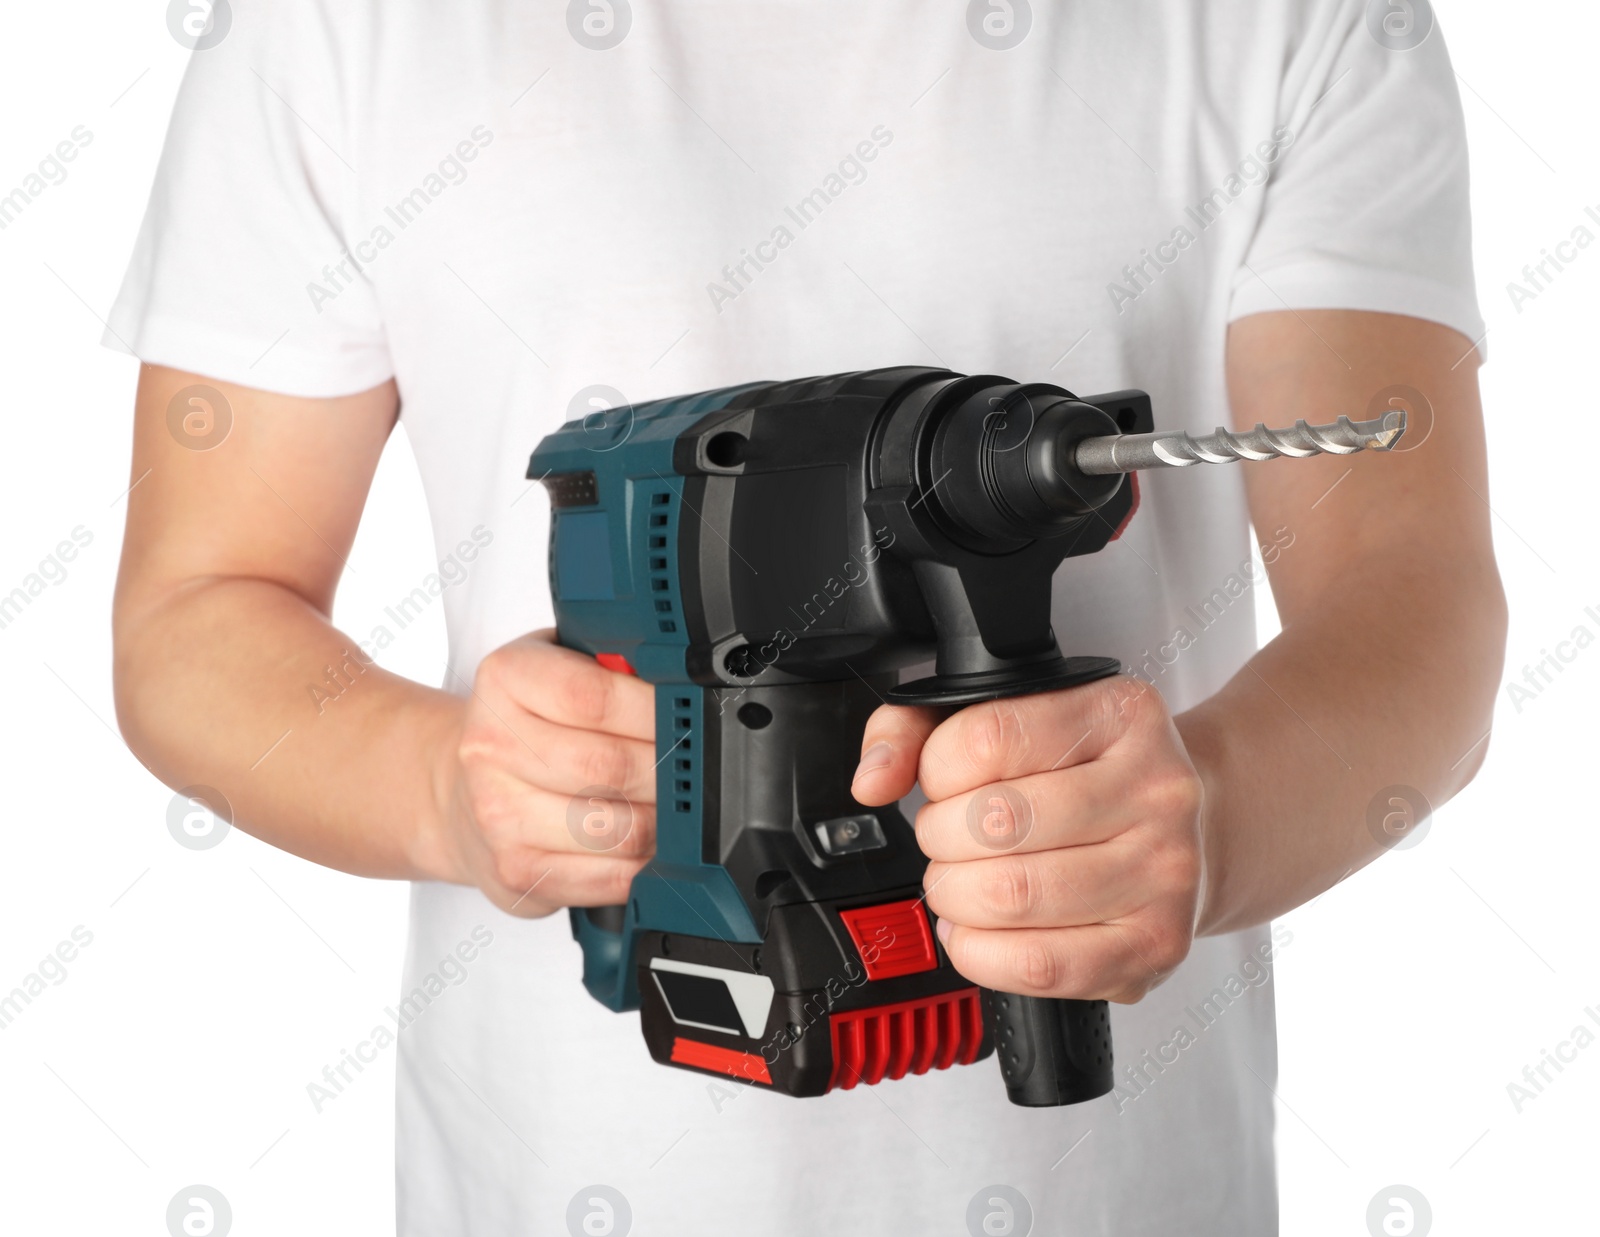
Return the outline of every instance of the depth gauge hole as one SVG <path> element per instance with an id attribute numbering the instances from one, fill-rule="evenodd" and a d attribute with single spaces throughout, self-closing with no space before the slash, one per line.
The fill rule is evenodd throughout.
<path id="1" fill-rule="evenodd" d="M 745 460 L 745 450 L 748 440 L 742 435 L 736 432 L 726 431 L 712 436 L 706 444 L 705 452 L 708 462 L 719 468 L 730 468 L 738 466 Z"/>

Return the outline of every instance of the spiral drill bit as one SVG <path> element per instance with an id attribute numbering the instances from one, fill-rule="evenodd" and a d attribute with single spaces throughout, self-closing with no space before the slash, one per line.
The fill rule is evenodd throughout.
<path id="1" fill-rule="evenodd" d="M 1380 418 L 1354 423 L 1345 415 L 1330 424 L 1312 426 L 1302 419 L 1289 429 L 1269 429 L 1261 422 L 1248 432 L 1234 432 L 1220 427 L 1210 434 L 1195 436 L 1179 431 L 1093 437 L 1079 443 L 1073 456 L 1077 469 L 1086 474 L 1099 475 L 1122 473 L 1158 467 L 1185 467 L 1198 463 L 1231 463 L 1242 459 L 1263 460 L 1284 456 L 1305 457 L 1326 453 L 1348 455 L 1367 449 L 1385 451 L 1392 449 L 1406 430 L 1406 412 L 1392 409 Z"/>

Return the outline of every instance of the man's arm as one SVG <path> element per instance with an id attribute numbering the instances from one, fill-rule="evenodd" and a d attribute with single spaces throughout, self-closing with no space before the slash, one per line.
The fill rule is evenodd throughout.
<path id="1" fill-rule="evenodd" d="M 225 794 L 240 824 L 268 841 L 318 862 L 371 876 L 416 876 L 423 867 L 424 807 L 437 799 L 428 779 L 435 762 L 425 757 L 453 723 L 459 703 L 355 660 L 360 646 L 329 624 L 333 598 L 383 446 L 395 422 L 398 401 L 392 382 L 345 398 L 306 401 L 146 365 L 139 382 L 127 527 L 114 608 L 115 682 L 118 719 L 130 747 L 156 776 L 174 786 L 209 784 Z M 223 442 L 204 451 L 168 428 L 168 404 L 186 387 L 202 383 L 222 392 L 228 410 L 209 410 L 217 422 L 232 416 Z M 325 682 L 326 667 L 361 666 L 354 686 L 320 716 L 307 687 Z"/>
<path id="2" fill-rule="evenodd" d="M 632 876 L 653 848 L 653 705 L 649 685 L 610 672 L 540 633 L 514 642 L 485 658 L 468 701 L 381 670 L 329 622 L 332 602 L 383 445 L 396 422 L 397 396 L 392 382 L 343 399 L 297 399 L 145 365 L 138 389 L 128 521 L 114 609 L 115 687 L 119 722 L 131 750 L 171 786 L 209 785 L 227 796 L 236 824 L 264 840 L 308 859 L 362 875 L 475 883 L 498 905 L 529 916 L 564 906 L 622 902 Z M 609 853 L 593 854 L 570 836 L 565 821 L 571 795 L 595 783 L 617 788 L 630 802 L 633 831 Z M 196 451 L 169 428 L 168 407 L 183 388 L 202 383 L 221 391 L 229 406 L 232 428 L 221 443 Z M 348 685 L 335 701 L 318 703 L 310 688 L 325 685 L 330 666 Z"/>
<path id="3" fill-rule="evenodd" d="M 927 896 L 957 969 L 986 986 L 1025 994 L 1136 1000 L 1180 964 L 1193 936 L 1258 924 L 1312 898 L 1384 849 L 1367 825 L 1369 802 L 1384 787 L 1404 783 L 1441 804 L 1470 779 L 1482 758 L 1503 651 L 1506 613 L 1490 540 L 1483 425 L 1470 342 L 1447 328 L 1419 320 L 1354 311 L 1259 314 L 1233 324 L 1228 343 L 1229 386 L 1237 426 L 1364 415 L 1377 392 L 1401 384 L 1425 393 L 1434 417 L 1415 410 L 1400 452 L 1245 466 L 1253 522 L 1263 537 L 1280 543 L 1269 569 L 1284 629 L 1217 694 L 1174 720 L 1156 692 L 1129 678 L 964 709 L 945 719 L 925 710 L 881 708 L 868 726 L 854 793 L 869 805 L 899 798 L 917 778 L 930 800 L 917 817 L 918 840 L 929 857 Z M 971 825 L 973 804 L 1015 803 L 1011 833 L 983 838 Z"/>
<path id="4" fill-rule="evenodd" d="M 1234 322 L 1228 339 L 1228 381 L 1236 426 L 1327 420 L 1340 411 L 1363 417 L 1378 391 L 1403 384 L 1421 393 L 1433 410 L 1414 409 L 1400 450 L 1386 455 L 1328 456 L 1281 465 L 1243 466 L 1253 525 L 1266 543 L 1282 528 L 1294 541 L 1267 567 L 1283 628 L 1222 691 L 1175 720 L 1206 787 L 1207 886 L 1200 932 L 1224 932 L 1267 920 L 1310 899 L 1383 852 L 1368 825 L 1368 804 L 1386 786 L 1409 785 L 1440 806 L 1469 781 L 1483 760 L 1504 653 L 1507 613 L 1491 541 L 1484 426 L 1472 342 L 1444 326 L 1412 318 L 1357 312 L 1264 313 Z"/>

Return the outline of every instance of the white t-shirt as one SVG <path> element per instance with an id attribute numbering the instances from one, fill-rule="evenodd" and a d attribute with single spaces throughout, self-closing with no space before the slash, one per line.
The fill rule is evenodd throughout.
<path id="1" fill-rule="evenodd" d="M 1136 385 L 1152 393 L 1158 425 L 1204 430 L 1227 421 L 1223 347 L 1229 319 L 1291 306 L 1412 314 L 1481 336 L 1470 262 L 1465 143 L 1453 74 L 1437 28 L 1413 49 L 1382 46 L 1361 0 L 1147 0 L 1143 3 L 924 4 L 909 0 L 666 0 L 648 5 L 472 0 L 281 0 L 235 7 L 223 42 L 196 55 L 182 89 L 145 224 L 110 326 L 143 359 L 282 393 L 332 397 L 396 378 L 442 559 L 486 532 L 493 537 L 443 592 L 456 691 L 488 650 L 552 619 L 546 583 L 547 502 L 522 477 L 530 449 L 574 410 L 743 382 L 917 362 L 1059 383 L 1083 395 Z M 906 1232 L 1269 1233 L 1277 1228 L 1272 1145 L 1275 1047 L 1267 929 L 1200 941 L 1176 975 L 1137 1006 L 1113 1008 L 1119 1090 L 1101 1101 L 1052 1111 L 1011 1107 L 993 1062 L 800 1101 L 652 1064 L 633 1016 L 611 1014 L 585 994 L 565 914 L 530 923 L 496 913 L 475 889 L 416 885 L 405 990 L 439 986 L 441 960 L 489 932 L 493 940 L 399 1037 L 399 1216 L 403 1234 L 567 1234 L 599 1183 L 622 1193 L 638 1234 L 878 1234 Z M 1220 687 L 1255 648 L 1247 516 L 1238 469 L 1201 468 L 1144 477 L 1142 508 L 1119 543 L 1059 570 L 1055 627 L 1064 652 L 1120 655 L 1184 709 Z M 998 1185 L 1020 1192 L 1032 1220 L 982 1225 Z M 1276 554 L 1293 530 L 1259 530 Z"/>

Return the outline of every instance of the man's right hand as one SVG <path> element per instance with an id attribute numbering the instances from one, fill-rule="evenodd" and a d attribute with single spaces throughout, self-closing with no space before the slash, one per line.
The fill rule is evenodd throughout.
<path id="1" fill-rule="evenodd" d="M 481 662 L 453 751 L 446 753 L 442 818 L 455 879 L 476 884 L 501 910 L 536 918 L 566 906 L 601 906 L 625 903 L 633 876 L 653 855 L 655 836 L 654 688 L 636 677 L 603 668 L 590 656 L 556 645 L 554 632 L 545 629 L 502 646 Z"/>
<path id="2" fill-rule="evenodd" d="M 146 365 L 141 372 L 114 634 L 118 715 L 130 747 L 152 772 L 182 793 L 216 790 L 215 810 L 249 833 L 309 860 L 366 876 L 476 885 L 506 911 L 537 917 L 565 905 L 593 906 L 625 902 L 632 877 L 654 850 L 653 688 L 555 643 L 551 632 L 524 637 L 487 656 L 466 699 L 389 673 L 328 618 L 374 471 L 398 413 L 398 393 L 392 381 L 351 396 L 308 399 L 260 391 L 181 371 Z"/>

